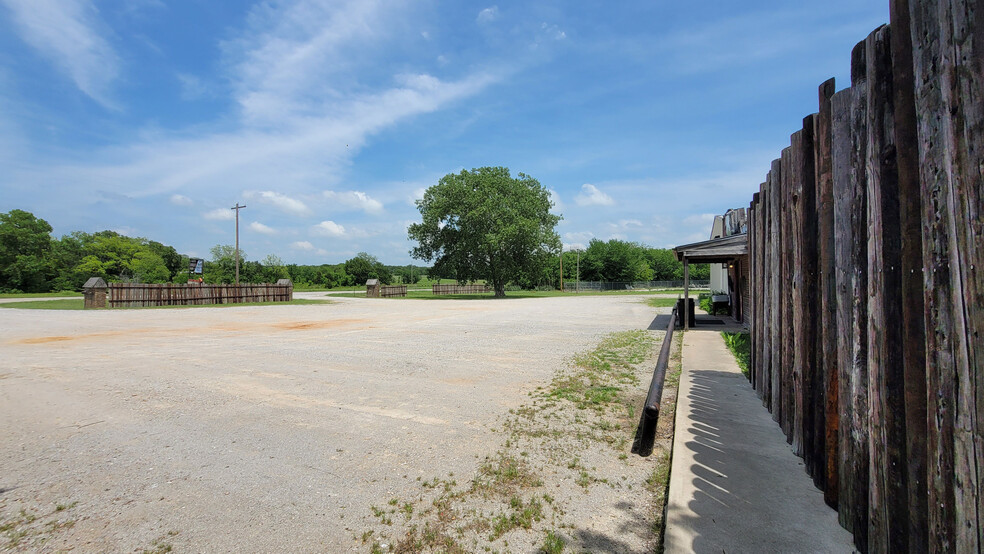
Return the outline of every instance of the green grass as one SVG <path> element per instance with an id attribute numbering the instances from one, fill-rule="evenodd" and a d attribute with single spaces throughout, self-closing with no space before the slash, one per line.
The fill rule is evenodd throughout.
<path id="1" fill-rule="evenodd" d="M 677 299 L 673 298 L 650 298 L 646 300 L 647 305 L 654 308 L 667 308 L 675 306 L 677 303 Z"/>
<path id="2" fill-rule="evenodd" d="M 750 338 L 748 333 L 735 333 L 721 332 L 722 336 L 728 349 L 732 352 L 743 374 L 747 377 L 749 376 L 750 350 Z"/>
<path id="3" fill-rule="evenodd" d="M 73 291 L 60 291 L 58 292 L 36 293 L 0 293 L 0 298 L 41 298 L 64 297 L 82 297 L 82 293 Z"/>
<path id="4" fill-rule="evenodd" d="M 330 301 L 324 300 L 296 299 L 290 302 L 264 302 L 229 304 L 192 305 L 170 306 L 158 306 L 134 308 L 113 308 L 117 310 L 148 309 L 183 309 L 208 308 L 248 307 L 282 305 L 323 305 L 330 304 Z M 0 303 L 0 308 L 34 309 L 49 310 L 82 310 L 84 306 L 84 301 L 81 297 L 76 299 L 54 300 L 43 300 L 5 303 Z"/>
<path id="5" fill-rule="evenodd" d="M 532 291 L 523 290 L 519 291 L 507 291 L 504 299 L 546 298 L 555 297 L 596 296 L 636 296 L 651 295 L 655 292 L 642 290 L 630 291 L 583 291 L 577 294 L 571 291 L 561 291 L 557 290 L 547 291 Z M 478 294 L 434 295 L 430 289 L 414 289 L 410 288 L 405 299 L 423 300 L 482 300 L 495 299 L 493 293 Z M 337 293 L 327 293 L 327 297 L 358 298 L 364 298 L 364 295 Z M 653 299 L 669 302 L 666 306 L 657 306 L 662 307 L 675 305 L 676 299 Z M 393 297 L 388 299 L 397 300 L 404 299 L 400 297 Z"/>
<path id="6" fill-rule="evenodd" d="M 41 300 L 5 303 L 0 303 L 0 308 L 36 309 L 47 310 L 83 310 L 83 298 L 72 298 L 74 299 L 56 300 Z"/>

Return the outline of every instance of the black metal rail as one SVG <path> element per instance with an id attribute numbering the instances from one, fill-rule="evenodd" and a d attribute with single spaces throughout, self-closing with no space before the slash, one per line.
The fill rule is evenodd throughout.
<path id="1" fill-rule="evenodd" d="M 669 361 L 673 334 L 676 325 L 677 307 L 672 310 L 646 400 L 645 401 L 631 451 L 643 457 L 648 457 L 652 453 L 655 441 L 655 437 L 660 410 L 660 405 L 666 373 Z"/>

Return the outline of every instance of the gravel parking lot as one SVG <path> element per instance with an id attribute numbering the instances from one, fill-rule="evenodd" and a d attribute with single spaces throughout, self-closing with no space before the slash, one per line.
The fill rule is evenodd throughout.
<path id="1" fill-rule="evenodd" d="M 419 477 L 475 474 L 479 461 L 505 438 L 492 431 L 504 415 L 527 399 L 527 392 L 550 381 L 575 353 L 592 347 L 608 332 L 648 328 L 656 313 L 638 296 L 587 296 L 533 299 L 450 301 L 338 298 L 326 305 L 92 311 L 0 310 L 0 523 L 25 534 L 15 542 L 0 535 L 0 550 L 150 551 L 168 544 L 176 551 L 214 552 L 271 551 L 337 552 L 367 549 L 357 538 L 370 507 L 414 492 Z"/>

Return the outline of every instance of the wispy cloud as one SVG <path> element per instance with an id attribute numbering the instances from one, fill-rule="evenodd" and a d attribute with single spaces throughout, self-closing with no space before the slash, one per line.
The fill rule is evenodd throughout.
<path id="1" fill-rule="evenodd" d="M 345 227 L 330 220 L 326 220 L 316 225 L 312 229 L 312 233 L 319 236 L 340 237 L 345 236 L 346 232 Z"/>
<path id="2" fill-rule="evenodd" d="M 226 208 L 217 208 L 204 213 L 203 217 L 208 220 L 218 220 L 222 221 L 233 220 L 235 219 L 235 215 L 234 211 Z"/>
<path id="3" fill-rule="evenodd" d="M 382 212 L 384 206 L 380 202 L 370 197 L 366 193 L 359 191 L 351 191 L 337 192 L 329 190 L 324 192 L 323 196 L 335 205 L 348 209 L 359 210 L 369 214 L 376 214 Z"/>
<path id="4" fill-rule="evenodd" d="M 261 234 L 270 235 L 276 235 L 278 231 L 266 225 L 256 221 L 250 222 L 249 228 L 254 231 Z"/>
<path id="5" fill-rule="evenodd" d="M 564 205 L 559 194 L 556 190 L 550 189 L 548 190 L 550 197 L 553 206 L 550 211 L 555 214 L 562 214 L 564 207 Z"/>
<path id="6" fill-rule="evenodd" d="M 179 194 L 174 194 L 169 198 L 170 203 L 177 206 L 188 207 L 193 205 L 194 203 L 189 197 Z"/>
<path id="7" fill-rule="evenodd" d="M 496 4 L 480 11 L 476 18 L 476 21 L 481 24 L 490 23 L 498 18 L 499 14 L 499 10 Z"/>
<path id="8" fill-rule="evenodd" d="M 271 191 L 253 192 L 251 191 L 244 194 L 247 198 L 254 198 L 263 203 L 273 206 L 286 213 L 297 215 L 307 215 L 312 212 L 309 207 L 303 202 L 278 192 Z"/>
<path id="9" fill-rule="evenodd" d="M 120 71 L 120 58 L 109 43 L 100 33 L 101 23 L 98 17 L 98 11 L 90 0 L 0 0 L 10 10 L 20 35 L 27 43 L 75 83 L 77 88 L 104 107 L 118 109 L 112 95 L 112 86 Z"/>
<path id="10" fill-rule="evenodd" d="M 589 206 L 593 205 L 606 206 L 610 206 L 615 204 L 614 199 L 593 185 L 587 183 L 582 185 L 581 192 L 575 198 L 576 203 L 580 206 Z"/>
<path id="11" fill-rule="evenodd" d="M 316 248 L 311 242 L 307 241 L 297 241 L 290 244 L 291 248 L 296 250 L 307 251 L 314 251 Z"/>

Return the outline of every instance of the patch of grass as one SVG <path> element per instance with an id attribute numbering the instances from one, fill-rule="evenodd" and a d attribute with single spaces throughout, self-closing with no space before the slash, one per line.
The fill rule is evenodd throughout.
<path id="1" fill-rule="evenodd" d="M 215 308 L 244 307 L 271 306 L 296 305 L 323 305 L 332 304 L 330 300 L 295 299 L 289 302 L 265 302 L 222 304 L 198 305 L 161 306 L 126 308 L 111 308 L 115 310 L 154 309 L 192 309 Z M 0 308 L 55 310 L 82 310 L 84 306 L 84 300 L 80 298 L 59 300 L 42 300 L 4 303 L 0 303 Z"/>
<path id="2" fill-rule="evenodd" d="M 654 297 L 646 300 L 646 304 L 651 307 L 656 308 L 669 308 L 674 307 L 677 303 L 677 298 L 662 298 Z"/>
<path id="3" fill-rule="evenodd" d="M 560 554 L 563 552 L 566 545 L 564 539 L 553 531 L 547 531 L 545 539 L 543 544 L 540 548 L 540 554 Z"/>
<path id="4" fill-rule="evenodd" d="M 726 345 L 734 356 L 739 367 L 745 376 L 749 377 L 750 351 L 750 337 L 748 333 L 733 333 L 723 332 L 721 333 Z"/>
<path id="5" fill-rule="evenodd" d="M 557 290 L 544 291 L 528 290 L 521 290 L 515 291 L 507 290 L 504 299 L 544 298 L 557 297 L 590 296 L 639 296 L 652 295 L 655 291 L 643 290 L 588 291 L 576 293 L 570 290 L 561 291 Z M 495 299 L 493 292 L 481 294 L 434 295 L 430 289 L 417 289 L 409 288 L 406 297 L 391 297 L 387 300 L 415 299 L 420 300 L 484 300 Z M 327 297 L 358 298 L 365 298 L 365 295 L 337 293 L 327 293 Z M 655 299 L 653 300 L 672 301 L 668 306 L 675 305 L 675 299 Z"/>
<path id="6" fill-rule="evenodd" d="M 479 474 L 473 482 L 473 486 L 476 490 L 499 494 L 504 496 L 513 494 L 519 490 L 541 486 L 542 482 L 526 461 L 500 452 L 496 457 L 487 459 L 479 468 Z"/>
<path id="7" fill-rule="evenodd" d="M 492 523 L 492 531 L 489 537 L 489 541 L 494 541 L 506 533 L 517 528 L 530 529 L 534 523 L 543 519 L 543 504 L 535 497 L 524 503 L 521 498 L 514 496 L 510 500 L 510 511 L 494 516 Z"/>
<path id="8" fill-rule="evenodd" d="M 82 310 L 84 301 L 80 298 L 74 299 L 50 300 L 41 300 L 5 303 L 0 303 L 0 308 L 29 309 L 52 310 Z"/>
<path id="9" fill-rule="evenodd" d="M 83 296 L 81 292 L 71 291 L 61 291 L 57 292 L 37 293 L 0 293 L 0 298 L 46 298 L 69 297 L 81 297 Z"/>

